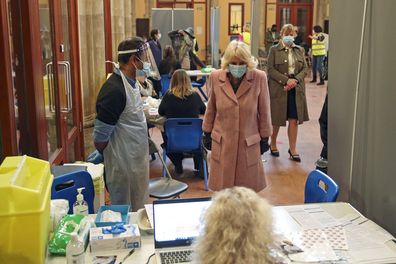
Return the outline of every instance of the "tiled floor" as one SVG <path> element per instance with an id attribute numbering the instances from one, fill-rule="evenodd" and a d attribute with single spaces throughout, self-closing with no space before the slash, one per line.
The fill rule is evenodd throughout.
<path id="1" fill-rule="evenodd" d="M 314 163 L 318 158 L 322 147 L 320 136 L 318 120 L 326 93 L 326 85 L 322 86 L 318 86 L 309 83 L 309 79 L 306 79 L 306 91 L 310 121 L 306 122 L 299 127 L 298 135 L 297 148 L 302 160 L 301 164 L 290 160 L 287 153 L 288 147 L 288 141 L 286 132 L 286 128 L 281 128 L 278 138 L 278 146 L 280 153 L 280 157 L 276 158 L 271 156 L 268 152 L 263 155 L 264 165 L 267 181 L 267 187 L 259 193 L 275 205 L 279 205 L 303 203 L 304 195 L 304 186 L 307 175 L 311 170 L 315 168 Z M 193 165 L 192 159 L 185 159 L 183 162 L 185 172 L 178 178 L 174 172 L 173 167 L 168 159 L 168 166 L 173 177 L 189 184 L 189 189 L 180 197 L 194 197 L 209 196 L 213 193 L 204 191 L 203 179 L 195 178 L 192 171 Z M 160 161 L 157 157 L 156 160 L 150 162 L 150 177 L 157 177 L 161 176 L 162 166 Z M 85 134 L 86 156 L 93 149 L 91 141 L 92 128 L 84 130 Z M 162 142 L 162 138 L 158 129 L 152 129 L 151 136 L 158 145 Z"/>

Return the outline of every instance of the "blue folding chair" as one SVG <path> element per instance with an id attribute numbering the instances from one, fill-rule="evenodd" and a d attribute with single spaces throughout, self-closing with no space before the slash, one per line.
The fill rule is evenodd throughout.
<path id="1" fill-rule="evenodd" d="M 163 158 L 166 163 L 166 153 L 201 153 L 203 152 L 202 139 L 202 119 L 198 118 L 168 118 L 165 123 L 164 128 L 167 138 L 167 142 L 166 147 L 163 151 Z M 208 190 L 208 184 L 207 165 L 204 153 L 202 156 L 202 167 L 204 178 L 205 190 Z M 167 174 L 164 166 L 163 173 L 163 177 Z"/>
<path id="2" fill-rule="evenodd" d="M 85 187 L 82 193 L 84 195 L 84 199 L 88 204 L 89 213 L 92 214 L 94 213 L 94 198 L 95 196 L 94 187 L 91 175 L 86 171 L 77 171 L 70 173 L 66 174 L 55 177 L 52 185 L 51 194 L 51 199 L 65 199 L 69 201 L 69 214 L 73 214 L 73 205 L 76 201 L 77 191 L 78 188 Z"/>
<path id="3" fill-rule="evenodd" d="M 205 77 L 202 77 L 201 82 L 193 81 L 192 84 L 193 87 L 198 89 L 201 94 L 205 99 L 207 102 L 208 98 L 207 95 L 205 93 L 202 89 L 203 86 L 205 85 L 206 79 Z"/>
<path id="4" fill-rule="evenodd" d="M 331 202 L 335 202 L 338 196 L 339 192 L 339 187 L 336 182 L 331 179 L 328 175 L 319 170 L 314 170 L 309 173 L 306 183 L 305 188 L 305 203 L 312 203 Z M 324 189 L 321 185 L 321 182 L 323 186 L 324 184 Z"/>
<path id="5" fill-rule="evenodd" d="M 168 90 L 170 85 L 171 75 L 169 74 L 165 74 L 161 75 L 161 93 L 160 97 L 164 96 L 164 95 Z"/>

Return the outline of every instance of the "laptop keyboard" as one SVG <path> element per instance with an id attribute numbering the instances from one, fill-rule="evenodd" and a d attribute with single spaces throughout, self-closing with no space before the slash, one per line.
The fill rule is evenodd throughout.
<path id="1" fill-rule="evenodd" d="M 180 263 L 191 262 L 192 260 L 192 251 L 190 250 L 186 250 L 182 251 L 176 251 L 164 252 L 160 252 L 161 263 L 164 264 L 176 263 Z"/>

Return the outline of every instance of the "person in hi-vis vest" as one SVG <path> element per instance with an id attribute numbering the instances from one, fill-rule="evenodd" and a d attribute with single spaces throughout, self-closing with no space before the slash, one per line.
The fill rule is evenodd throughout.
<path id="1" fill-rule="evenodd" d="M 250 48 L 251 42 L 251 38 L 250 27 L 250 23 L 246 23 L 243 30 L 242 35 L 242 39 L 244 43 L 246 43 Z"/>
<path id="2" fill-rule="evenodd" d="M 323 31 L 321 26 L 317 25 L 313 27 L 313 35 L 308 36 L 312 39 L 312 77 L 313 77 L 311 81 L 309 82 L 313 83 L 317 81 L 317 72 L 319 72 L 320 82 L 316 84 L 319 85 L 324 85 L 323 66 L 323 61 L 326 55 L 325 37 L 322 32 Z"/>

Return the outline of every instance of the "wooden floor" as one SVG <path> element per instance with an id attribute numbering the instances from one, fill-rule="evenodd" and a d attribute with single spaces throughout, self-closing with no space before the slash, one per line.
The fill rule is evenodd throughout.
<path id="1" fill-rule="evenodd" d="M 319 157 L 322 146 L 320 135 L 318 120 L 322 107 L 326 93 L 326 89 L 327 85 L 321 86 L 317 86 L 309 83 L 309 79 L 306 79 L 306 91 L 310 121 L 306 122 L 299 126 L 297 145 L 297 150 L 301 156 L 302 162 L 298 163 L 291 161 L 287 152 L 288 146 L 287 132 L 285 127 L 282 127 L 279 133 L 277 146 L 280 152 L 280 157 L 273 157 L 267 152 L 262 156 L 267 182 L 267 187 L 259 193 L 274 205 L 282 205 L 303 203 L 304 197 L 304 187 L 307 174 L 315 167 L 314 163 Z M 184 172 L 179 178 L 174 172 L 173 166 L 168 159 L 167 165 L 173 177 L 189 184 L 189 189 L 180 197 L 200 197 L 212 195 L 212 192 L 204 190 L 204 184 L 202 179 L 193 176 L 193 162 L 191 158 L 183 160 Z M 158 158 L 150 163 L 150 177 L 160 177 L 163 166 Z M 155 129 L 152 132 L 152 137 L 158 145 L 163 142 L 159 130 Z"/>

